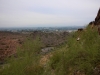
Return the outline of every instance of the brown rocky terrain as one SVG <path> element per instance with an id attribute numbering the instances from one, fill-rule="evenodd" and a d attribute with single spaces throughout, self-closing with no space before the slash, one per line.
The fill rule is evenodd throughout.
<path id="1" fill-rule="evenodd" d="M 3 61 L 5 57 L 8 57 L 15 54 L 16 52 L 17 47 L 20 46 L 25 38 L 24 36 L 26 36 L 18 33 L 8 32 L 4 31 L 0 31 L 0 60 Z"/>
<path id="2" fill-rule="evenodd" d="M 67 41 L 66 39 L 69 34 L 68 32 L 44 32 L 36 31 L 31 34 L 33 38 L 39 36 L 39 37 L 43 44 L 47 47 L 57 46 L 61 44 L 62 44 Z"/>
<path id="3" fill-rule="evenodd" d="M 34 40 L 37 36 L 38 38 L 39 36 L 40 42 L 41 40 L 44 46 L 45 47 L 49 47 L 47 46 L 52 47 L 57 46 L 64 43 L 66 41 L 66 37 L 70 34 L 67 32 L 50 32 L 46 33 L 48 32 L 34 31 L 30 33 L 32 34 L 27 34 L 19 33 L 4 31 L 0 31 L 0 63 L 3 63 L 1 61 L 5 60 L 4 59 L 4 58 L 9 57 L 16 54 L 16 50 L 18 46 L 22 46 L 21 45 L 25 40 L 27 37 L 32 37 Z"/>

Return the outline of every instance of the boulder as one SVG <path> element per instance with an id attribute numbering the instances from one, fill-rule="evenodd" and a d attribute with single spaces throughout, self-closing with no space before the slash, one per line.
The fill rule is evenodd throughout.
<path id="1" fill-rule="evenodd" d="M 96 21 L 92 21 L 88 24 L 90 25 L 94 25 L 94 22 Z"/>
<path id="2" fill-rule="evenodd" d="M 79 28 L 78 30 L 79 32 L 83 31 L 83 28 Z"/>

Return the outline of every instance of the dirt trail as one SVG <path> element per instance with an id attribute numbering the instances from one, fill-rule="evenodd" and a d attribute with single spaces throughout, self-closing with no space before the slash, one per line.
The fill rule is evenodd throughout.
<path id="1" fill-rule="evenodd" d="M 49 53 L 45 55 L 43 55 L 41 56 L 40 63 L 41 66 L 46 66 L 46 65 L 49 60 L 49 59 L 52 55 L 53 54 Z"/>

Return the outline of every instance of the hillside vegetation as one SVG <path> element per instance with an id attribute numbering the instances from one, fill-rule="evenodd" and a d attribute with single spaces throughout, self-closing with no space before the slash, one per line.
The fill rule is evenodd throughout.
<path id="1" fill-rule="evenodd" d="M 55 75 L 100 75 L 100 35 L 98 35 L 97 28 L 92 29 L 89 27 L 87 27 L 85 31 L 81 32 L 78 33 L 78 32 L 73 33 L 71 37 L 69 37 L 68 43 L 66 45 L 59 49 L 54 52 L 53 55 L 50 60 L 49 65 L 49 70 L 54 71 Z M 78 41 L 76 40 L 77 36 L 79 36 L 80 34 L 80 39 L 81 37 L 80 41 Z"/>
<path id="2" fill-rule="evenodd" d="M 51 52 L 46 54 L 46 55 L 42 55 L 41 52 L 41 47 L 43 47 L 43 42 L 42 44 L 38 37 L 34 40 L 30 39 L 26 40 L 26 41 L 19 49 L 18 47 L 18 51 L 15 58 L 13 55 L 12 57 L 7 59 L 7 64 L 0 66 L 0 75 L 100 75 L 100 35 L 98 35 L 97 29 L 96 27 L 92 29 L 88 26 L 87 26 L 86 30 L 85 30 L 81 32 L 75 32 L 71 33 L 71 34 L 67 40 L 68 40 L 67 43 L 65 43 L 61 45 L 56 47 L 54 51 Z M 45 56 L 45 58 L 47 58 L 48 61 L 47 62 L 46 60 L 44 65 L 41 65 L 40 61 L 43 56 Z M 76 40 L 79 35 L 80 37 L 80 41 L 78 41 Z M 48 57 L 46 57 L 47 55 Z"/>

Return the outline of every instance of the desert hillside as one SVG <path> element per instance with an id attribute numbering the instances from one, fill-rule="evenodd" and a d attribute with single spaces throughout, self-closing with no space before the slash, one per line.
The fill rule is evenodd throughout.
<path id="1" fill-rule="evenodd" d="M 12 54 L 4 59 L 1 57 L 1 60 L 6 60 L 4 62 L 0 64 L 0 75 L 100 75 L 100 34 L 99 36 L 100 30 L 100 8 L 95 19 L 95 21 L 93 21 L 83 29 L 81 28 L 77 30 L 79 31 L 71 32 L 70 34 L 66 32 L 54 33 L 44 33 L 36 31 L 30 34 L 17 34 L 9 32 L 1 32 L 0 35 L 3 35 L 1 36 L 0 37 L 0 50 L 2 53 L 0 55 L 2 55 L 3 53 L 2 51 L 4 50 L 4 53 L 5 57 L 7 52 L 9 54 L 8 50 Z"/>

